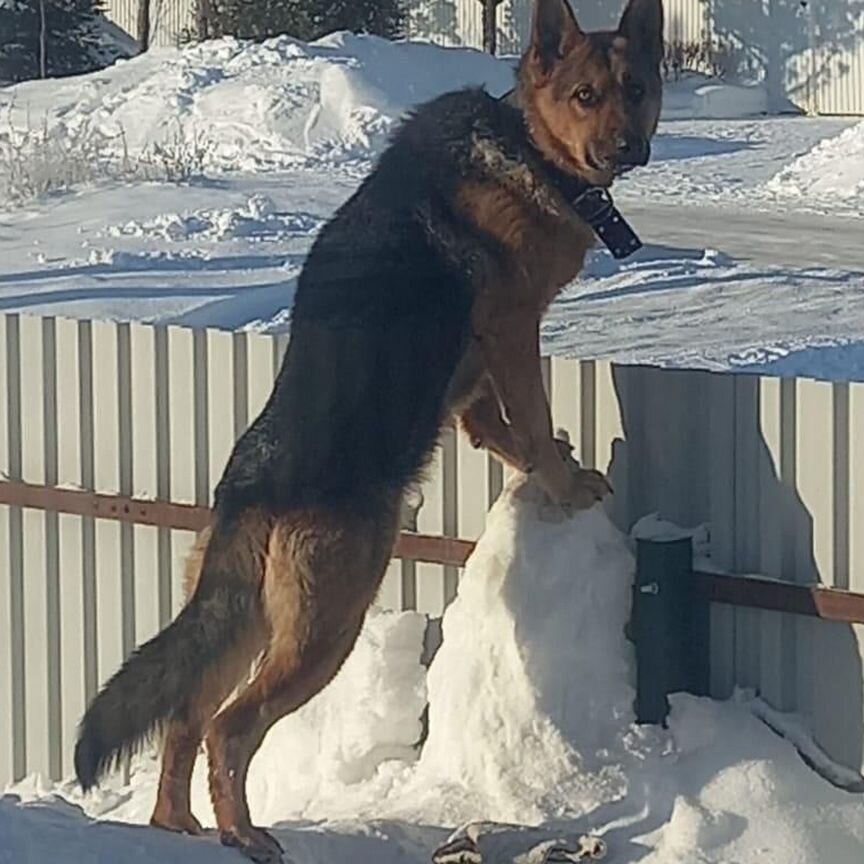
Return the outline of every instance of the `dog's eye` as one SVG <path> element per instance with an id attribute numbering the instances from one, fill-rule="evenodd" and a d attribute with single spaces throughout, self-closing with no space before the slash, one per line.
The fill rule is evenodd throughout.
<path id="1" fill-rule="evenodd" d="M 589 85 L 579 85 L 574 91 L 573 96 L 581 105 L 586 106 L 594 105 L 597 101 L 597 94 L 593 87 Z"/>

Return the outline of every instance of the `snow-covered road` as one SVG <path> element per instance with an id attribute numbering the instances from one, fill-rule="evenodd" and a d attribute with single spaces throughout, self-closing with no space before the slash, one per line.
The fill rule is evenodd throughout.
<path id="1" fill-rule="evenodd" d="M 627 217 L 637 228 L 643 240 L 654 244 L 717 249 L 738 260 L 760 265 L 803 268 L 815 267 L 864 272 L 864 218 L 810 213 L 759 211 L 713 205 L 709 202 L 700 205 L 668 204 L 654 201 L 643 203 L 625 194 L 616 196 L 617 203 Z"/>

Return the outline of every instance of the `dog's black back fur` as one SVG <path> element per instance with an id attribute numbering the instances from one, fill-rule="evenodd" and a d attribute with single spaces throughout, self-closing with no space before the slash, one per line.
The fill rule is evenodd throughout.
<path id="1" fill-rule="evenodd" d="M 483 170 L 471 156 L 472 134 L 503 141 L 511 150 L 521 150 L 527 141 L 520 113 L 478 89 L 446 94 L 420 108 L 402 126 L 368 178 L 322 230 L 310 252 L 299 280 L 288 350 L 269 403 L 236 446 L 216 495 L 222 516 L 248 504 L 265 502 L 275 509 L 356 503 L 359 494 L 403 488 L 417 478 L 435 445 L 444 416 L 446 389 L 469 338 L 473 296 L 472 269 L 488 240 L 453 208 L 458 184 Z"/>

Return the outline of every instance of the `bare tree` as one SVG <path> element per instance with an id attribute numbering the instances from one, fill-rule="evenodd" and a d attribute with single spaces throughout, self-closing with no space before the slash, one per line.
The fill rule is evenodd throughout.
<path id="1" fill-rule="evenodd" d="M 483 36 L 483 50 L 494 55 L 497 50 L 497 8 L 504 0 L 480 0 L 483 7 L 482 14 Z"/>
<path id="2" fill-rule="evenodd" d="M 150 47 L 151 29 L 151 7 L 150 0 L 138 0 L 137 19 L 137 33 L 139 49 L 142 53 L 147 51 Z"/>
<path id="3" fill-rule="evenodd" d="M 47 78 L 47 25 L 45 5 L 45 0 L 39 0 L 40 20 L 40 34 L 39 38 L 40 64 L 40 77 L 43 79 Z"/>

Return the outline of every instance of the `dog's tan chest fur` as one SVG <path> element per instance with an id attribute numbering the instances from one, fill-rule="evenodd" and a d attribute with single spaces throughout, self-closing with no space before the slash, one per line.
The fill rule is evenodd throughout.
<path id="1" fill-rule="evenodd" d="M 504 186 L 489 182 L 468 182 L 462 185 L 457 201 L 462 213 L 482 232 L 497 240 L 505 249 L 506 264 L 500 268 L 503 272 L 486 274 L 487 280 L 496 283 L 477 286 L 481 292 L 495 292 L 503 304 L 511 303 L 523 309 L 528 305 L 539 318 L 561 289 L 574 279 L 583 267 L 585 255 L 594 243 L 593 234 L 589 226 L 565 210 L 563 203 L 559 213 L 541 211 L 533 201 Z"/>

